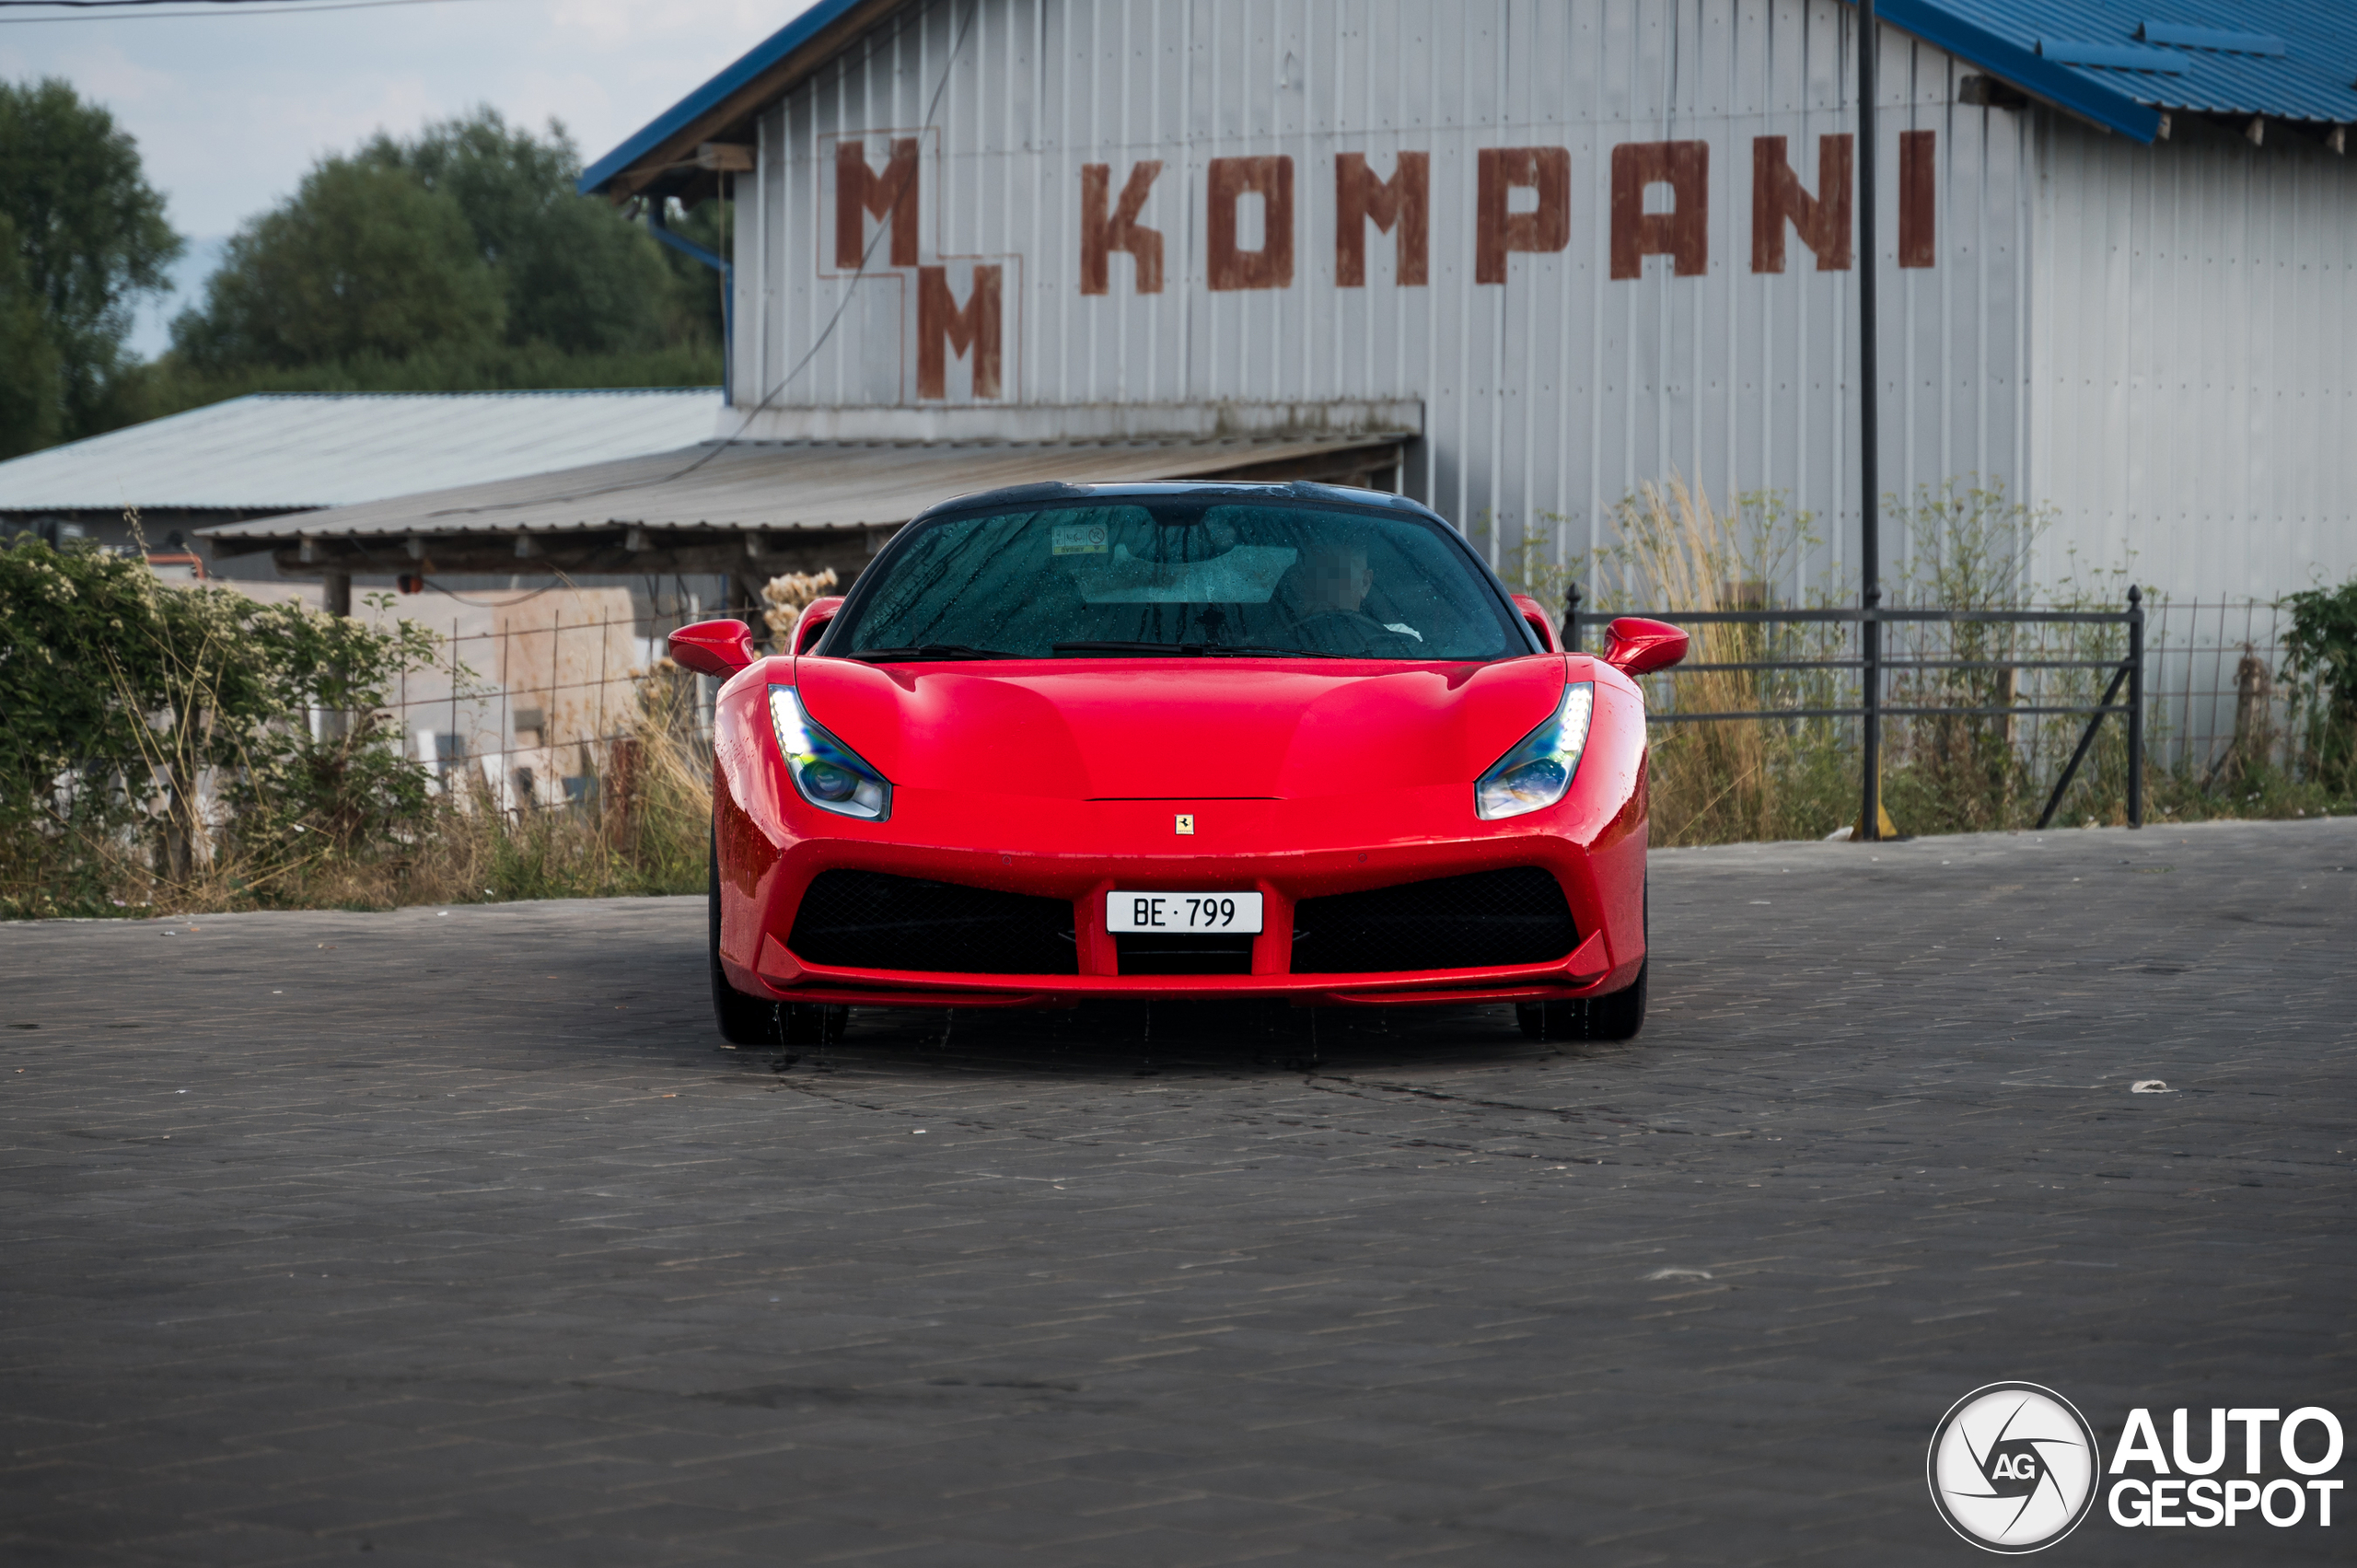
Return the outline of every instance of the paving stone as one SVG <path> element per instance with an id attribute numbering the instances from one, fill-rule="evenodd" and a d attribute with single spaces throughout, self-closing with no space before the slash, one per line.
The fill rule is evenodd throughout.
<path id="1" fill-rule="evenodd" d="M 2329 821 L 1657 853 L 1652 1020 L 1631 1043 L 1529 1043 L 1499 1006 L 1271 1021 L 1253 1009 L 1097 1005 L 1043 1014 L 865 1013 L 827 1050 L 727 1051 L 706 1015 L 701 900 L 658 900 L 8 926 L 0 946 L 0 1559 L 15 1563 L 188 1564 L 385 1563 L 1366 1564 L 1902 1563 L 1960 1561 L 1922 1481 L 1933 1423 L 1966 1390 L 2004 1377 L 2055 1386 L 2114 1440 L 2131 1406 L 2328 1404 L 2357 1423 L 2348 1342 L 2357 1267 L 2357 823 Z M 2067 1545 L 2073 1562 L 2346 1561 L 2339 1529 L 2127 1532 L 2096 1515 Z"/>

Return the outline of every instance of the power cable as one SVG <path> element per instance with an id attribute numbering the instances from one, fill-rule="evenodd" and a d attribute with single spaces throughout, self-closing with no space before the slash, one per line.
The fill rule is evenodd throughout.
<path id="1" fill-rule="evenodd" d="M 605 494 L 669 484 L 692 474 L 737 442 L 757 416 L 767 410 L 823 348 L 852 303 L 858 280 L 865 275 L 869 260 L 890 228 L 889 223 L 880 224 L 861 254 L 860 261 L 831 316 L 809 349 L 740 420 L 737 433 L 723 440 L 708 443 L 702 455 L 673 472 L 650 479 L 600 486 L 565 494 L 471 507 L 450 508 L 426 514 L 433 517 L 478 515 L 523 507 L 584 500 Z M 942 99 L 981 1 L 970 0 L 920 128 L 920 140 L 934 128 Z"/>
<path id="2" fill-rule="evenodd" d="M 190 0 L 0 0 L 0 7 L 72 6 L 110 7 L 66 15 L 0 16 L 0 25 L 27 25 L 183 18 L 224 18 L 233 17 L 257 17 L 434 4 L 471 3 L 471 0 L 331 0 L 327 3 L 277 4 L 271 0 L 193 0 L 215 8 L 193 10 L 158 10 L 114 8 L 186 3 Z"/>

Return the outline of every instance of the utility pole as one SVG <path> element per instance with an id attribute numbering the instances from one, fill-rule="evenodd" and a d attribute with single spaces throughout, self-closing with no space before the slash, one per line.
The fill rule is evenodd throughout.
<path id="1" fill-rule="evenodd" d="M 1861 609 L 1863 803 L 1858 836 L 1870 842 L 1880 838 L 1881 659 L 1879 553 L 1877 296 L 1878 255 L 1875 225 L 1877 200 L 1876 60 L 1878 33 L 1874 0 L 1857 0 L 1859 25 L 1857 69 L 1858 125 L 1857 157 L 1860 277 L 1859 281 L 1860 467 L 1862 503 L 1860 553 Z"/>

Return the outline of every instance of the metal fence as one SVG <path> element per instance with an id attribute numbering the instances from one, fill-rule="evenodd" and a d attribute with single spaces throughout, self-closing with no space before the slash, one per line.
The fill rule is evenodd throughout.
<path id="1" fill-rule="evenodd" d="M 1695 656 L 1656 678 L 1647 717 L 1652 723 L 1856 721 L 1859 749 L 1877 764 L 1864 769 L 1861 821 L 1864 837 L 1878 837 L 1880 766 L 1889 754 L 1882 728 L 1887 720 L 1990 720 L 2003 745 L 2021 748 L 2014 726 L 2059 718 L 2086 719 L 2070 760 L 2062 764 L 2038 825 L 2050 821 L 2107 716 L 2118 714 L 2127 726 L 2126 813 L 2132 826 L 2143 819 L 2143 615 L 2138 588 L 2122 610 L 1875 607 L 1584 612 L 1576 583 L 1566 594 L 1565 633 L 1570 646 L 1583 646 L 1585 630 L 1631 613 L 1704 629 Z M 1698 708 L 1678 702 L 1686 683 L 1701 684 L 1708 694 Z M 2107 678 L 2099 698 L 2082 689 L 2089 678 Z M 2034 728 L 2026 739 L 2032 752 L 2044 735 Z"/>
<path id="2" fill-rule="evenodd" d="M 424 618 L 410 617 L 435 633 L 437 646 L 435 665 L 405 673 L 387 706 L 406 753 L 427 767 L 443 789 L 471 791 L 480 787 L 501 810 L 519 810 L 593 804 L 614 746 L 642 720 L 643 678 L 667 658 L 667 633 L 697 616 L 694 612 L 566 620 L 559 610 L 543 625 L 469 626 L 466 617 L 453 617 L 447 631 Z M 706 737 L 715 680 L 695 676 L 699 689 L 690 720 Z"/>
<path id="3" fill-rule="evenodd" d="M 2202 602 L 2154 598 L 2148 609 L 2148 694 L 2152 753 L 2155 762 L 2209 784 L 2235 761 L 2264 761 L 2295 772 L 2305 761 L 2303 721 L 2324 708 L 2318 672 L 2287 680 L 2282 639 L 2287 619 L 2281 604 L 2257 600 Z"/>
<path id="4" fill-rule="evenodd" d="M 2142 605 L 2142 703 L 2130 714 L 2130 611 L 2067 610 L 1966 611 L 1902 606 L 1884 610 L 1880 718 L 1892 722 L 1962 718 L 1985 721 L 2025 756 L 2061 772 L 2089 731 L 2083 721 L 2110 714 L 2137 718 L 2142 759 L 2207 786 L 2239 759 L 2298 771 L 2305 716 L 2319 710 L 2316 679 L 2285 679 L 2281 607 L 2263 601 L 2198 602 L 2155 598 Z M 439 642 L 436 667 L 406 675 L 389 703 L 407 751 L 448 786 L 475 776 L 503 808 L 560 806 L 594 793 L 608 748 L 629 731 L 639 711 L 640 677 L 664 660 L 667 633 L 700 616 L 688 606 L 652 613 L 563 619 L 528 627 L 426 621 Z M 1706 658 L 1711 633 L 1701 633 L 1694 656 L 1674 672 L 1646 679 L 1653 719 L 1667 725 L 1740 716 L 1861 724 L 1864 711 L 1858 610 L 1658 611 L 1672 623 L 1746 629 L 1745 657 Z M 1693 703 L 1706 675 L 1736 676 L 1752 705 L 1728 712 Z M 1626 612 L 1574 609 L 1571 618 L 1583 634 Z M 707 730 L 714 681 L 700 676 L 695 722 Z"/>
<path id="5" fill-rule="evenodd" d="M 1626 613 L 1694 627 L 1696 652 L 1677 669 L 1646 679 L 1651 721 L 1666 725 L 1738 720 L 1833 723 L 1846 745 L 1863 747 L 1869 728 L 1887 725 L 1879 751 L 1888 768 L 1922 741 L 1926 721 L 1950 728 L 1969 720 L 2053 784 L 2041 821 L 2050 819 L 2108 715 L 2119 714 L 2125 732 L 2120 773 L 2131 821 L 2141 820 L 2145 766 L 2165 769 L 2202 789 L 2215 785 L 2231 765 L 2269 764 L 2297 777 L 2314 743 L 2309 722 L 2324 711 L 2316 675 L 2287 679 L 2282 635 L 2288 626 L 2281 606 L 2265 601 L 2144 601 L 2134 588 L 2122 610 L 1886 607 L 1874 612 L 1881 646 L 1868 646 L 1865 612 L 1854 608 L 1582 610 L 1576 584 L 1567 597 L 1567 622 L 1573 641 Z"/>

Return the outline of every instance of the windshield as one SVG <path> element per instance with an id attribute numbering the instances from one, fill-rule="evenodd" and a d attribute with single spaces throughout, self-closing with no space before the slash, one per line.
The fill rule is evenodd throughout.
<path id="1" fill-rule="evenodd" d="M 1330 506 L 1251 501 L 1210 503 L 1199 495 L 958 516 L 926 523 L 879 563 L 829 632 L 823 652 L 848 657 L 1027 657 L 1254 654 L 1432 661 L 1490 660 L 1531 651 L 1516 619 L 1463 548 L 1431 520 Z"/>

